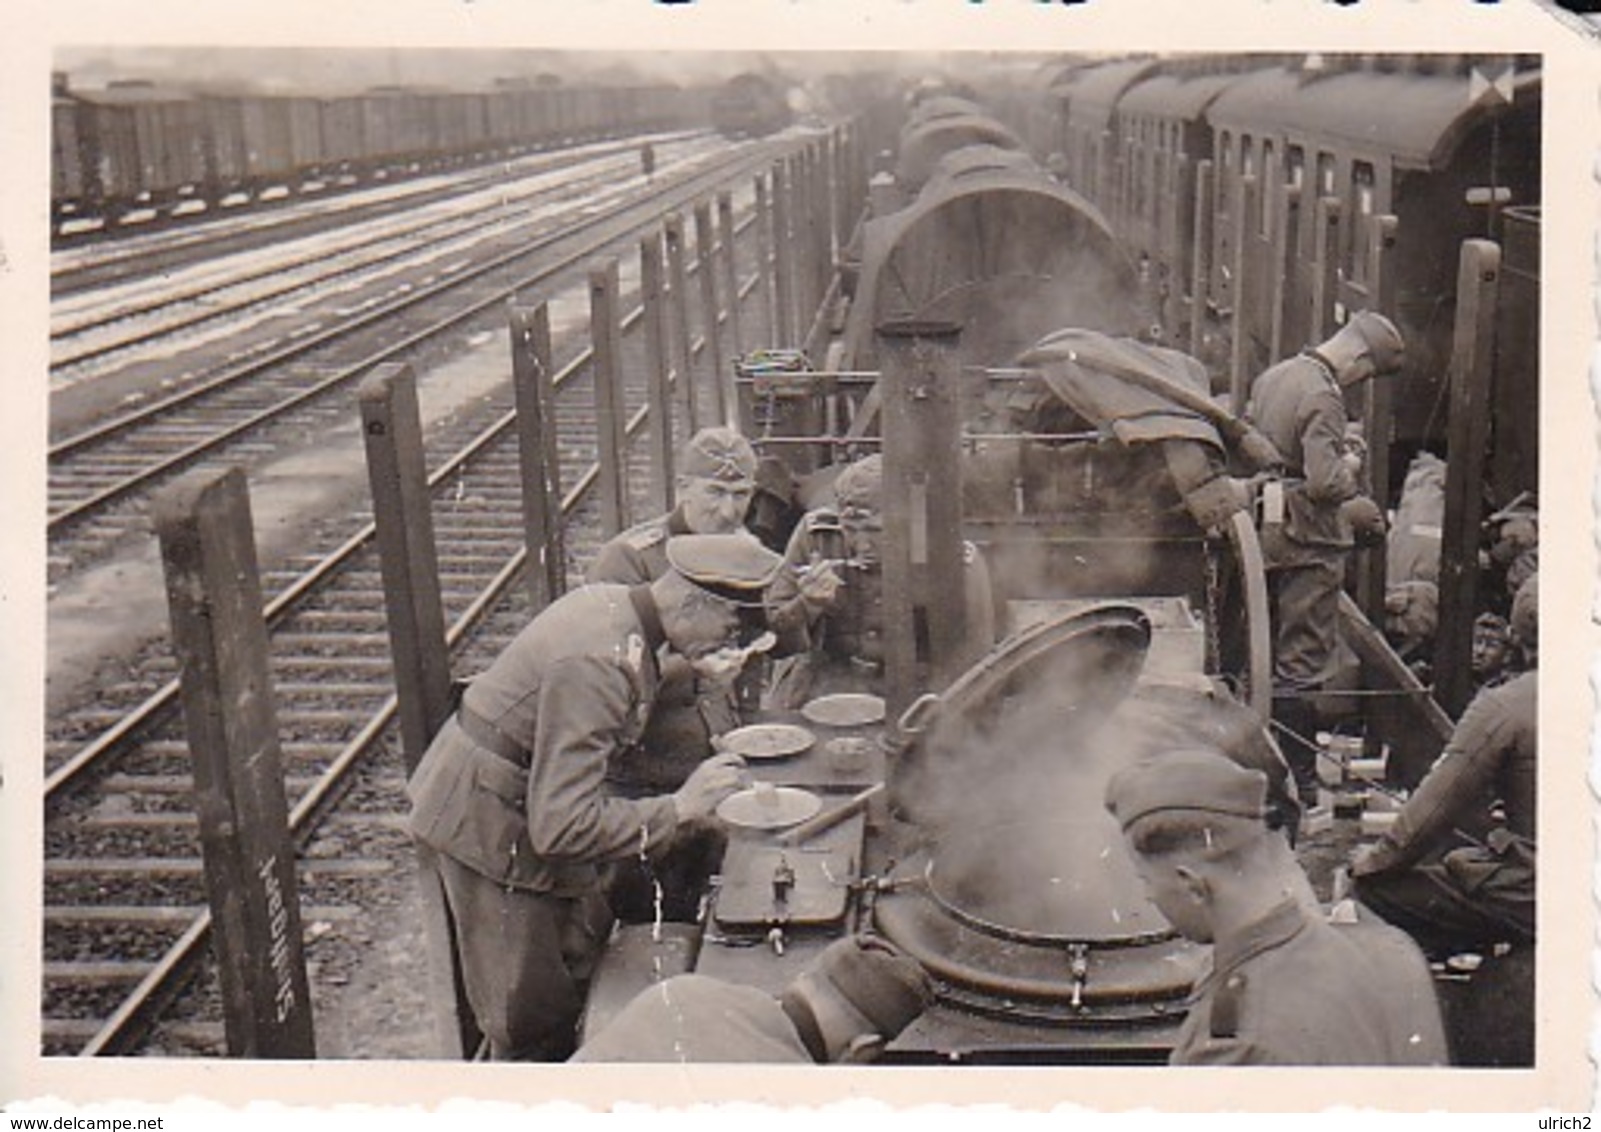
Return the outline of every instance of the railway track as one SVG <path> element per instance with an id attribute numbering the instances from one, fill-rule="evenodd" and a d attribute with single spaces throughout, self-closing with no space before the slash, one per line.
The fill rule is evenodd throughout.
<path id="1" fill-rule="evenodd" d="M 223 1052 L 215 974 L 204 961 L 208 927 L 188 764 L 173 681 L 129 710 L 101 710 L 112 725 L 86 746 L 60 740 L 46 789 L 45 940 L 41 1032 L 45 1053 Z M 403 775 L 391 725 L 395 710 L 379 568 L 369 520 L 354 533 L 326 532 L 334 549 L 307 562 L 305 569 L 266 577 L 273 674 L 292 828 L 302 851 L 301 892 L 309 963 L 337 969 L 362 945 L 360 926 L 371 912 L 372 894 L 412 853 L 398 815 L 404 814 Z M 460 671 L 477 670 L 526 622 L 528 611 L 519 580 L 524 555 L 514 420 L 507 391 L 486 408 L 494 419 L 482 428 L 483 414 L 454 421 L 428 440 L 442 589 L 450 640 Z M 580 559 L 599 542 L 599 523 L 586 499 L 599 471 L 589 351 L 570 347 L 557 378 L 556 415 L 563 456 L 562 485 L 568 544 Z M 642 363 L 623 366 L 631 438 L 647 425 Z M 647 483 L 643 443 L 630 448 L 631 484 Z M 155 655 L 141 665 L 148 675 L 171 671 L 171 661 Z M 638 334 L 624 334 L 625 362 L 644 350 Z M 64 722 L 68 729 L 92 727 L 92 712 Z M 625 320 L 625 331 L 639 323 L 637 310 Z"/>
<path id="2" fill-rule="evenodd" d="M 533 226 L 540 216 L 532 211 L 586 199 L 606 185 L 625 184 L 636 160 L 632 152 L 622 158 L 615 150 L 585 163 L 471 183 L 446 199 L 408 206 L 403 216 L 351 221 L 328 238 L 284 245 L 286 251 L 212 256 L 183 272 L 176 264 L 163 273 L 160 285 L 145 276 L 126 286 L 99 289 L 80 299 L 53 299 L 51 324 L 53 381 L 83 368 L 86 363 L 128 353 L 145 344 L 158 343 L 170 355 L 171 341 L 205 326 L 292 301 L 302 305 L 333 288 L 347 289 L 358 284 L 363 275 L 403 269 L 490 235 L 508 236 L 519 225 Z M 681 153 L 679 160 L 693 159 L 694 153 Z"/>
<path id="3" fill-rule="evenodd" d="M 779 143 L 766 143 L 708 163 L 644 200 L 630 198 L 598 214 L 553 224 L 539 238 L 513 237 L 470 266 L 448 265 L 423 285 L 400 284 L 389 294 L 322 327 L 314 328 L 150 404 L 53 443 L 49 450 L 49 570 L 52 584 L 136 533 L 149 531 L 139 502 L 170 475 L 259 437 L 268 425 L 302 429 L 343 408 L 334 397 L 371 366 L 406 354 L 462 328 L 522 290 L 540 286 L 669 210 L 698 198 L 744 167 L 759 168 Z"/>
<path id="4" fill-rule="evenodd" d="M 522 176 L 560 170 L 575 158 L 589 160 L 624 154 L 636 155 L 639 144 L 648 140 L 659 146 L 700 136 L 704 132 L 680 132 L 543 150 L 469 167 L 446 174 L 346 190 L 332 184 L 314 196 L 285 197 L 273 207 L 199 219 L 181 228 L 72 239 L 52 254 L 51 297 L 55 301 L 87 291 L 164 275 L 202 260 L 210 260 L 272 244 L 343 229 L 348 226 L 420 209 L 459 196 L 464 189 L 496 187 L 511 174 Z"/>

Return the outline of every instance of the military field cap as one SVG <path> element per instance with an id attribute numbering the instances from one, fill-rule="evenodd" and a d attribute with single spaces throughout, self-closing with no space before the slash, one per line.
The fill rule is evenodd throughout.
<path id="1" fill-rule="evenodd" d="M 1405 344 L 1401 333 L 1392 321 L 1377 312 L 1365 310 L 1355 314 L 1347 325 L 1358 333 L 1365 343 L 1376 371 L 1381 374 L 1397 372 L 1404 357 Z"/>
<path id="2" fill-rule="evenodd" d="M 720 426 L 704 428 L 694 434 L 685 445 L 680 457 L 678 470 L 681 474 L 731 482 L 754 481 L 758 460 L 749 441 L 733 429 Z"/>
<path id="3" fill-rule="evenodd" d="M 881 454 L 874 454 L 852 463 L 841 472 L 834 482 L 834 493 L 839 506 L 849 505 L 877 508 L 881 499 L 883 478 L 883 463 Z"/>
<path id="4" fill-rule="evenodd" d="M 1108 782 L 1104 804 L 1125 831 L 1141 818 L 1160 813 L 1208 813 L 1262 820 L 1265 810 L 1267 779 L 1263 772 L 1245 768 L 1215 750 L 1203 748 L 1180 748 L 1162 752 L 1119 770 Z"/>
<path id="5" fill-rule="evenodd" d="M 893 1038 L 927 1009 L 933 998 L 930 980 L 917 962 L 878 937 L 855 935 L 834 942 L 820 954 L 813 968 L 815 974 L 833 985 L 844 999 L 873 1024 L 877 1033 L 886 1038 Z"/>
<path id="6" fill-rule="evenodd" d="M 747 532 L 741 531 L 725 534 L 686 534 L 668 538 L 665 551 L 669 564 L 678 573 L 700 589 L 722 600 L 743 608 L 762 608 L 764 590 L 774 579 L 784 559 Z"/>

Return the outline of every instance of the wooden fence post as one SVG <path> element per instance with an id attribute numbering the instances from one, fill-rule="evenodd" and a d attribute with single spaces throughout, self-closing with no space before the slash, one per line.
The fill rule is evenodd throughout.
<path id="1" fill-rule="evenodd" d="M 961 329 L 953 323 L 882 324 L 875 330 L 884 398 L 881 416 L 885 465 L 883 555 L 885 687 L 891 718 L 896 718 L 922 689 L 941 688 L 955 673 L 951 669 L 967 635 L 961 522 L 960 461 L 960 370 L 956 350 Z"/>
<path id="2" fill-rule="evenodd" d="M 722 352 L 721 315 L 717 284 L 718 267 L 715 255 L 715 233 L 709 202 L 699 202 L 694 207 L 697 262 L 704 320 L 704 348 L 711 375 L 712 407 L 710 415 L 716 424 L 728 423 L 728 408 L 725 402 L 723 372 L 725 360 Z"/>
<path id="3" fill-rule="evenodd" d="M 757 274 L 758 308 L 762 316 L 764 345 L 778 342 L 774 307 L 774 290 L 772 272 L 772 228 L 773 218 L 769 200 L 767 178 L 759 174 L 754 180 L 757 244 Z"/>
<path id="4" fill-rule="evenodd" d="M 792 198 L 786 163 L 781 159 L 772 166 L 773 199 L 772 203 L 774 260 L 773 273 L 775 297 L 776 333 L 774 347 L 791 348 L 796 342 L 793 295 L 794 247 L 791 231 Z"/>
<path id="5" fill-rule="evenodd" d="M 823 303 L 827 292 L 833 264 L 833 225 L 830 153 L 825 139 L 820 139 L 813 148 L 813 209 L 815 233 L 814 244 L 814 301 L 812 311 L 816 311 Z"/>
<path id="6" fill-rule="evenodd" d="M 179 480 L 153 502 L 153 516 L 160 540 L 174 647 L 182 674 L 180 690 L 192 767 L 206 890 L 212 916 L 229 1054 L 240 1057 L 312 1059 L 315 1055 L 312 1006 L 304 962 L 294 846 L 290 837 L 261 591 L 247 487 L 241 469 L 197 472 Z"/>
<path id="7" fill-rule="evenodd" d="M 564 536 L 561 511 L 562 494 L 553 383 L 553 351 L 547 304 L 543 302 L 532 308 L 513 307 L 510 313 L 514 390 L 516 405 L 525 538 L 528 555 L 527 582 L 532 611 L 538 612 L 566 591 Z"/>
<path id="8" fill-rule="evenodd" d="M 724 422 L 738 428 L 737 396 L 734 386 L 734 362 L 743 356 L 745 350 L 741 316 L 741 295 L 737 256 L 737 236 L 731 192 L 723 191 L 718 194 L 717 207 L 725 291 L 728 303 L 727 314 L 729 334 L 728 360 L 720 369 L 718 377 L 719 396 L 724 407 Z"/>
<path id="9" fill-rule="evenodd" d="M 1366 382 L 1364 406 L 1364 436 L 1368 447 L 1367 472 L 1374 497 L 1381 507 L 1388 503 L 1392 476 L 1391 461 L 1394 430 L 1395 378 L 1382 378 Z M 1395 313 L 1396 285 L 1392 261 L 1395 249 L 1399 221 L 1395 215 L 1380 215 L 1370 218 L 1367 254 L 1368 308 L 1393 318 Z M 1357 584 L 1357 603 L 1372 623 L 1382 625 L 1386 585 L 1386 554 L 1383 546 L 1363 550 L 1358 557 Z"/>
<path id="10" fill-rule="evenodd" d="M 597 483 L 602 529 L 607 538 L 629 526 L 629 506 L 626 470 L 626 408 L 623 401 L 621 365 L 621 318 L 619 308 L 618 262 L 614 259 L 608 259 L 590 269 L 589 283 L 593 356 L 592 369 L 597 420 L 599 473 Z"/>
<path id="11" fill-rule="evenodd" d="M 661 237 L 653 232 L 640 240 L 641 279 L 641 307 L 643 314 L 651 460 L 654 486 L 653 504 L 658 514 L 671 511 L 675 503 L 671 368 L 667 352 Z"/>
<path id="12" fill-rule="evenodd" d="M 1448 432 L 1449 460 L 1443 528 L 1438 631 L 1434 657 L 1438 700 L 1452 716 L 1460 714 L 1471 696 L 1471 636 L 1477 609 L 1478 550 L 1483 507 L 1482 497 L 1493 371 L 1501 249 L 1490 240 L 1472 239 L 1463 242 L 1460 256 L 1451 370 L 1451 399 Z"/>
<path id="13" fill-rule="evenodd" d="M 687 430 L 692 434 L 701 427 L 700 410 L 696 386 L 688 302 L 688 277 L 682 216 L 672 212 L 665 218 L 663 228 L 668 266 L 669 286 L 669 317 L 671 325 L 678 398 L 683 407 Z"/>
<path id="14" fill-rule="evenodd" d="M 792 316 L 794 320 L 795 340 L 798 346 L 805 336 L 807 328 L 812 273 L 811 262 L 812 252 L 808 179 L 805 168 L 804 151 L 797 151 L 787 158 L 786 181 L 790 206 L 791 239 L 794 251 L 791 261 Z"/>
<path id="15" fill-rule="evenodd" d="M 390 363 L 375 368 L 362 382 L 357 393 L 362 419 L 395 678 L 403 749 L 408 771 L 415 769 L 432 738 L 449 713 L 450 670 L 440 589 L 430 495 L 428 489 L 415 380 L 408 365 Z"/>
<path id="16" fill-rule="evenodd" d="M 414 378 L 408 366 L 387 363 L 366 376 L 358 390 L 374 509 L 404 759 L 408 774 L 415 770 L 433 736 L 449 714 L 450 671 L 438 577 L 437 558 Z M 463 1058 L 470 1056 L 482 1038 L 465 996 L 449 913 L 433 850 L 418 843 L 418 880 L 437 1047 L 442 1057 Z"/>

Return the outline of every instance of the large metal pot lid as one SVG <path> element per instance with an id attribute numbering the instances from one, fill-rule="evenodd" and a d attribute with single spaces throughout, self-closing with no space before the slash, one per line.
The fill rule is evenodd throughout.
<path id="1" fill-rule="evenodd" d="M 1126 946 L 1148 943 L 1172 935 L 1171 925 L 1147 899 L 1116 823 L 1102 811 L 1065 819 L 989 825 L 944 835 L 932 851 L 926 870 L 927 889 L 935 901 L 963 923 L 993 936 L 1032 944 Z"/>
<path id="2" fill-rule="evenodd" d="M 1109 603 L 1040 622 L 1006 639 L 941 693 L 916 704 L 899 721 L 906 747 L 889 768 L 891 801 L 908 820 L 942 827 L 968 815 L 996 791 L 1005 792 L 1028 777 L 1041 759 L 1074 760 L 1133 688 L 1144 664 L 1151 639 L 1150 621 L 1137 606 Z"/>

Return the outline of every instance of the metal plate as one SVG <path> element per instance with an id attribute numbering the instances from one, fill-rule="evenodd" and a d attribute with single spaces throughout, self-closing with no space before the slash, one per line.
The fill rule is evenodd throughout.
<path id="1" fill-rule="evenodd" d="M 734 729 L 717 738 L 716 745 L 719 749 L 737 754 L 748 760 L 776 759 L 798 754 L 810 748 L 815 741 L 814 735 L 804 727 L 788 724 L 756 724 Z"/>
<path id="2" fill-rule="evenodd" d="M 822 806 L 821 798 L 812 792 L 794 787 L 773 787 L 771 791 L 761 788 L 740 791 L 723 800 L 717 808 L 717 815 L 730 825 L 749 829 L 774 830 L 794 825 L 817 814 Z"/>
<path id="3" fill-rule="evenodd" d="M 885 718 L 885 702 L 882 697 L 860 693 L 840 693 L 816 698 L 806 703 L 801 709 L 801 714 L 810 722 L 826 726 L 841 727 L 863 726 L 880 722 Z"/>

